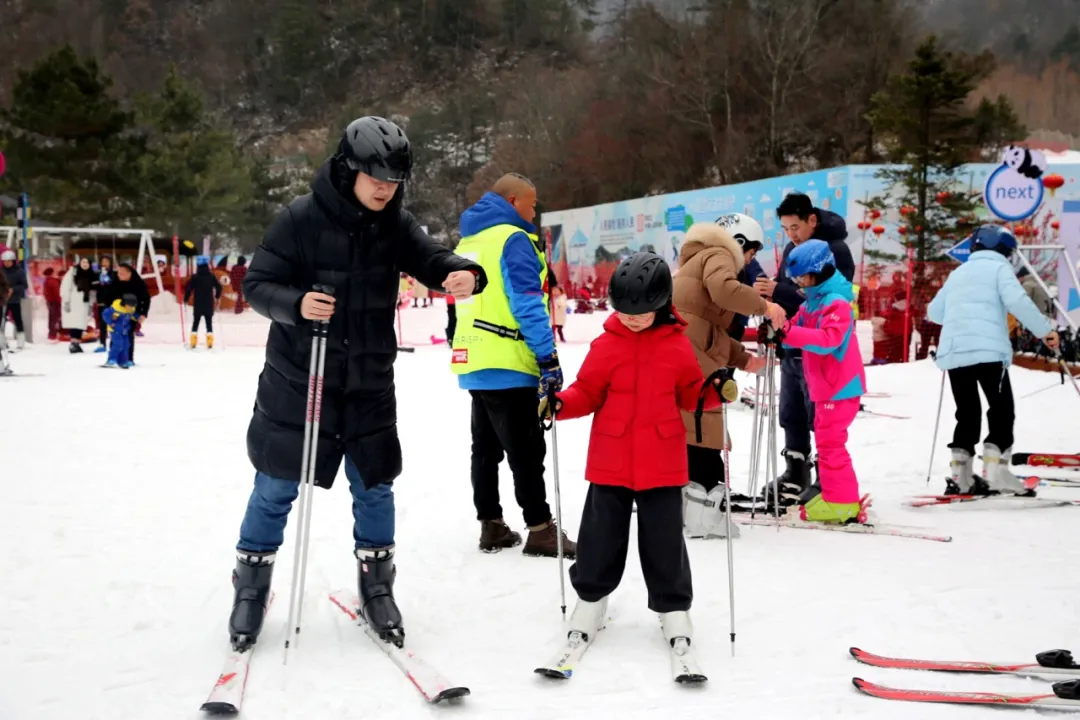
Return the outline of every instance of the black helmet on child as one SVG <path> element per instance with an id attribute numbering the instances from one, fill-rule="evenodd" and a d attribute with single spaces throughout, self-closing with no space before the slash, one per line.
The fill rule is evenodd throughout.
<path id="1" fill-rule="evenodd" d="M 124 306 L 129 307 L 135 307 L 137 304 L 137 297 L 132 293 L 127 293 L 122 296 L 121 301 Z"/>
<path id="2" fill-rule="evenodd" d="M 361 172 L 382 181 L 400 183 L 410 179 L 413 161 L 410 142 L 402 129 L 393 122 L 378 116 L 365 116 L 355 120 L 348 125 L 340 141 L 337 154 L 351 171 L 357 173 Z"/>
<path id="3" fill-rule="evenodd" d="M 649 252 L 638 252 L 621 262 L 612 276 L 609 285 L 609 295 L 612 307 L 615 311 L 629 315 L 640 315 L 670 307 L 672 295 L 673 283 L 669 266 L 659 255 Z"/>

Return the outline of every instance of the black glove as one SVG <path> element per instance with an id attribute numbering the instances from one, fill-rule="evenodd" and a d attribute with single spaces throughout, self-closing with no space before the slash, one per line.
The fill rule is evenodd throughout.
<path id="1" fill-rule="evenodd" d="M 560 391 L 563 386 L 563 375 L 557 353 L 553 353 L 552 355 L 546 358 L 538 358 L 538 363 L 541 373 L 538 385 L 538 400 L 542 400 L 551 394 Z"/>

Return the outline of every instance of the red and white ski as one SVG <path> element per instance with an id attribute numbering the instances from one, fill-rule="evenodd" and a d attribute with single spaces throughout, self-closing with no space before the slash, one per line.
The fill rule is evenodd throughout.
<path id="1" fill-rule="evenodd" d="M 242 705 L 252 657 L 258 644 L 242 652 L 232 651 L 227 655 L 224 666 L 209 696 L 200 709 L 209 715 L 235 715 L 239 713 Z M 272 591 L 266 608 L 268 614 L 274 598 Z"/>
<path id="2" fill-rule="evenodd" d="M 1080 500 L 1073 500 L 1057 498 L 1047 498 L 1006 493 L 994 495 L 917 495 L 904 502 L 907 506 L 915 508 L 975 502 L 994 502 L 1002 506 L 1017 509 L 1024 509 L 1058 507 L 1080 505 Z M 1039 484 L 1039 478 L 1027 478 L 1025 484 L 1031 483 L 1033 487 Z"/>
<path id="3" fill-rule="evenodd" d="M 921 670 L 950 673 L 994 674 L 1023 676 L 1062 675 L 1072 677 L 1080 677 L 1080 665 L 1076 665 L 1068 651 L 1058 650 L 1047 651 L 1036 656 L 1036 662 L 1014 663 L 999 663 L 980 661 L 951 661 L 888 657 L 874 654 L 852 646 L 848 651 L 859 662 L 876 667 L 884 668 Z"/>
<path id="4" fill-rule="evenodd" d="M 1011 458 L 1011 465 L 1022 465 L 1067 468 L 1080 467 L 1080 454 L 1033 453 L 1014 453 Z"/>
<path id="5" fill-rule="evenodd" d="M 1015 693 L 970 692 L 923 690 L 887 687 L 856 677 L 851 680 L 856 688 L 867 695 L 883 699 L 919 702 L 1028 708 L 1033 707 L 1053 708 L 1057 710 L 1080 711 L 1080 700 L 1063 698 L 1053 693 L 1027 694 Z"/>
<path id="6" fill-rule="evenodd" d="M 329 599 L 333 603 L 362 628 L 367 636 L 394 662 L 427 701 L 432 704 L 469 695 L 471 691 L 465 686 L 454 685 L 410 650 L 403 649 L 382 640 L 374 630 L 363 619 L 358 612 L 359 598 L 354 591 L 342 590 L 330 594 Z"/>

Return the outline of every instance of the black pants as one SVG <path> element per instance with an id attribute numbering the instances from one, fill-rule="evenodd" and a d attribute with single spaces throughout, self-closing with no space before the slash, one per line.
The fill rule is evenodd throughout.
<path id="1" fill-rule="evenodd" d="M 1001 362 L 981 364 L 949 370 L 948 375 L 956 407 L 955 417 L 957 422 L 950 448 L 965 450 L 974 457 L 981 430 L 981 404 L 979 394 L 980 386 L 986 398 L 988 406 L 987 415 L 989 430 L 984 442 L 993 444 L 1002 450 L 1011 449 L 1014 439 L 1014 404 L 1010 381 L 1007 370 Z"/>
<path id="2" fill-rule="evenodd" d="M 205 319 L 207 334 L 213 334 L 213 312 L 204 313 L 200 311 L 196 310 L 193 313 L 193 322 L 191 332 L 193 333 L 197 333 L 199 329 L 200 321 Z"/>
<path id="3" fill-rule="evenodd" d="M 456 317 L 456 304 L 447 303 L 447 315 L 448 315 L 446 331 L 447 341 L 452 347 L 453 344 L 453 338 L 456 331 L 457 318 Z"/>
<path id="4" fill-rule="evenodd" d="M 700 484 L 707 493 L 725 481 L 725 468 L 722 451 L 709 448 L 687 445 L 689 481 Z"/>
<path id="5" fill-rule="evenodd" d="M 505 455 L 513 475 L 516 501 L 522 510 L 526 525 L 532 527 L 551 521 L 551 512 L 547 502 L 544 475 L 546 444 L 538 416 L 537 391 L 533 388 L 515 388 L 502 390 L 469 391 L 472 397 L 472 440 L 471 475 L 474 503 L 479 521 L 504 518 L 499 498 L 499 466 Z"/>
<path id="6" fill-rule="evenodd" d="M 785 448 L 802 453 L 806 457 L 810 457 L 811 447 L 811 435 L 814 419 L 814 407 L 810 398 L 803 370 L 801 355 L 788 349 L 781 362 L 778 421 L 785 433 Z"/>
<path id="7" fill-rule="evenodd" d="M 693 599 L 691 569 L 683 535 L 682 487 L 666 487 L 637 492 L 628 488 L 590 484 L 578 534 L 576 561 L 569 571 L 572 586 L 582 600 L 596 602 L 613 592 L 620 583 L 626 564 L 633 507 L 637 503 L 638 545 L 640 561 L 648 592 L 648 608 L 657 613 L 689 610 Z"/>
<path id="8" fill-rule="evenodd" d="M 21 301 L 12 299 L 6 307 L 11 316 L 16 332 L 20 333 L 24 332 L 24 327 L 23 318 L 21 310 Z"/>

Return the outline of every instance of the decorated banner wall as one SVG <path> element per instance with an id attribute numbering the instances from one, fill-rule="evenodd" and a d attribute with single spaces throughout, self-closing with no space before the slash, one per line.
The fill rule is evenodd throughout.
<path id="1" fill-rule="evenodd" d="M 807 193 L 817 206 L 839 213 L 847 220 L 849 245 L 855 261 L 858 283 L 860 267 L 867 267 L 876 261 L 863 261 L 863 248 L 903 256 L 904 250 L 898 228 L 902 223 L 896 203 L 872 224 L 881 228 L 880 235 L 857 227 L 866 216 L 865 200 L 879 195 L 898 196 L 877 174 L 883 166 L 857 165 L 767 179 L 746 183 L 649 197 L 577 209 L 542 214 L 541 231 L 551 254 L 551 263 L 560 283 L 574 291 L 589 286 L 593 295 L 607 293 L 607 280 L 620 260 L 643 248 L 659 253 L 677 270 L 677 258 L 688 227 L 695 222 L 711 222 L 724 213 L 739 212 L 752 216 L 762 224 L 767 242 L 757 258 L 766 272 L 772 276 L 786 241 L 774 211 L 785 194 L 795 191 Z M 1060 179 L 1060 185 L 1044 193 L 1038 211 L 1024 223 L 1028 234 L 1019 238 L 1022 244 L 1060 244 L 1072 237 L 1072 262 L 1080 262 L 1080 227 L 1071 235 L 1066 231 L 1063 202 L 1080 199 L 1080 164 L 1054 165 L 1046 171 Z M 1066 299 L 1072 285 L 1071 277 L 1052 251 L 1036 252 L 1029 257 L 1043 279 Z M 985 163 L 968 165 L 958 177 L 958 186 L 979 192 L 1002 164 Z M 902 264 L 898 259 L 895 268 L 879 261 L 878 273 L 885 279 Z M 980 203 L 975 215 L 988 222 L 995 219 L 989 209 Z M 1071 213 L 1068 222 L 1080 222 L 1080 214 Z"/>
<path id="2" fill-rule="evenodd" d="M 552 268 L 562 285 L 573 288 L 592 287 L 592 294 L 606 294 L 608 279 L 619 262 L 640 249 L 660 253 L 676 270 L 678 255 L 688 227 L 695 222 L 712 222 L 721 215 L 734 212 L 750 215 L 762 223 L 766 243 L 757 258 L 767 273 L 774 274 L 785 240 L 774 211 L 784 195 L 796 191 L 807 193 L 816 205 L 846 216 L 848 168 L 840 168 L 768 179 L 746 183 L 657 196 L 572 210 L 544 213 L 541 219 L 543 237 L 550 249 Z"/>

